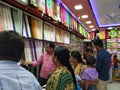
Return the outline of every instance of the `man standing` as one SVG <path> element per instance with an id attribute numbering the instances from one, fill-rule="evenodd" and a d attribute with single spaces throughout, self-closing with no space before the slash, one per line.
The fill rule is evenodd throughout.
<path id="1" fill-rule="evenodd" d="M 41 85 L 42 86 L 46 84 L 49 74 L 53 72 L 54 71 L 56 67 L 52 61 L 52 59 L 54 51 L 54 47 L 55 47 L 53 42 L 50 42 L 46 44 L 46 49 L 45 47 L 46 52 L 42 54 L 38 60 L 36 61 L 30 62 L 26 62 L 26 64 L 32 64 L 32 66 L 36 67 L 37 66 L 41 64 L 42 64 L 42 67 L 41 68 L 39 81 Z"/>
<path id="2" fill-rule="evenodd" d="M 97 39 L 93 41 L 93 45 L 94 44 L 97 51 L 97 55 L 96 59 L 97 57 L 96 69 L 98 73 L 99 83 L 98 81 L 97 89 L 100 90 L 107 90 L 107 83 L 109 79 L 109 71 L 110 67 L 111 55 L 104 49 L 102 40 L 98 39 Z"/>
<path id="3" fill-rule="evenodd" d="M 42 89 L 39 83 L 32 73 L 31 73 L 17 64 L 20 60 L 21 58 L 22 60 L 22 56 L 24 51 L 24 42 L 22 38 L 17 32 L 11 31 L 1 31 L 0 34 L 0 90 L 42 90 Z"/>

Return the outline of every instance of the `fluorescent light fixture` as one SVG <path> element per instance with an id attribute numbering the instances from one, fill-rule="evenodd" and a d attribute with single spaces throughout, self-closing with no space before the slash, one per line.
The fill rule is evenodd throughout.
<path id="1" fill-rule="evenodd" d="M 88 18 L 88 15 L 82 15 L 81 17 L 85 19 L 86 18 Z"/>
<path id="2" fill-rule="evenodd" d="M 89 21 L 86 21 L 86 24 L 91 24 L 93 22 Z"/>
<path id="3" fill-rule="evenodd" d="M 75 10 L 78 10 L 83 9 L 83 6 L 81 5 L 76 5 L 74 6 Z"/>
<path id="4" fill-rule="evenodd" d="M 99 33 L 95 34 L 99 36 Z"/>
<path id="5" fill-rule="evenodd" d="M 92 31 L 95 31 L 97 29 L 92 29 Z"/>
<path id="6" fill-rule="evenodd" d="M 108 29 L 113 29 L 113 27 L 108 27 Z"/>
<path id="7" fill-rule="evenodd" d="M 89 28 L 94 28 L 94 26 L 92 25 L 90 25 Z"/>
<path id="8" fill-rule="evenodd" d="M 77 18 L 80 19 L 80 16 Z"/>

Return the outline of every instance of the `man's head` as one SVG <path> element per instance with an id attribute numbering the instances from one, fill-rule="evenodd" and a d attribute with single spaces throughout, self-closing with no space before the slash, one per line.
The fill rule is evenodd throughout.
<path id="1" fill-rule="evenodd" d="M 103 41 L 101 39 L 97 39 L 93 41 L 93 43 L 96 49 L 99 50 L 102 48 L 103 48 Z"/>
<path id="2" fill-rule="evenodd" d="M 53 42 L 50 42 L 46 43 L 46 48 L 45 49 L 47 53 L 53 53 L 55 46 Z"/>
<path id="3" fill-rule="evenodd" d="M 22 37 L 17 33 L 13 31 L 4 31 L 0 32 L 0 60 L 10 60 L 17 61 L 18 62 L 21 58 L 24 51 L 24 43 Z"/>

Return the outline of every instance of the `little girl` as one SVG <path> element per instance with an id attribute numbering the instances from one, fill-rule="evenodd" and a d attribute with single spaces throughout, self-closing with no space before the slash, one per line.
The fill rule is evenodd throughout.
<path id="1" fill-rule="evenodd" d="M 94 56 L 88 56 L 86 59 L 87 68 L 83 71 L 82 78 L 84 81 L 84 90 L 97 90 L 96 85 L 97 83 L 93 85 L 92 82 L 96 80 L 97 82 L 98 74 L 95 68 L 96 60 Z"/>

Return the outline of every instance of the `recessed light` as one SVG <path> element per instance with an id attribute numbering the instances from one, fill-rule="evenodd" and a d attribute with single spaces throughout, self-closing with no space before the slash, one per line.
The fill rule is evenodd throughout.
<path id="1" fill-rule="evenodd" d="M 95 31 L 97 29 L 92 29 L 92 31 Z"/>
<path id="2" fill-rule="evenodd" d="M 89 28 L 94 28 L 94 26 L 92 25 L 90 25 Z"/>
<path id="3" fill-rule="evenodd" d="M 113 27 L 108 27 L 108 29 L 113 29 Z"/>
<path id="4" fill-rule="evenodd" d="M 80 16 L 77 18 L 80 19 Z"/>
<path id="5" fill-rule="evenodd" d="M 85 19 L 86 18 L 88 18 L 88 15 L 82 15 L 81 17 Z"/>
<path id="6" fill-rule="evenodd" d="M 74 6 L 75 10 L 78 10 L 83 9 L 83 6 L 81 5 L 76 5 Z"/>
<path id="7" fill-rule="evenodd" d="M 86 24 L 91 24 L 93 22 L 89 21 L 86 21 Z"/>

